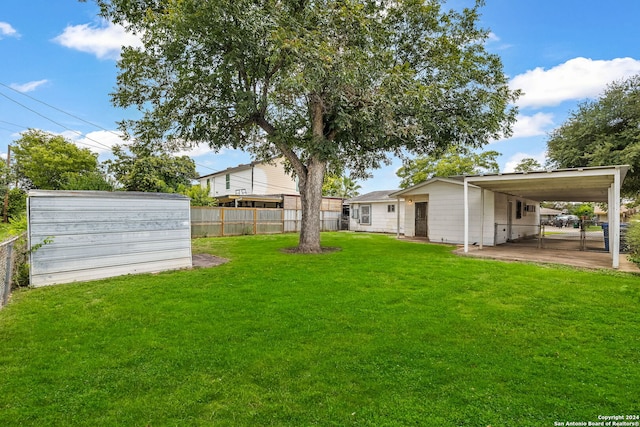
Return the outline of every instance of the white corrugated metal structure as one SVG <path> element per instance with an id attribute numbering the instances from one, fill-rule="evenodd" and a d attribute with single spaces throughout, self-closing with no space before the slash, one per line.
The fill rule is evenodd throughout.
<path id="1" fill-rule="evenodd" d="M 145 273 L 192 267 L 190 231 L 190 200 L 185 196 L 174 194 L 78 191 L 37 191 L 29 191 L 28 206 L 28 224 L 29 244 L 31 248 L 38 247 L 31 254 L 30 269 L 31 285 L 37 287 L 55 284 L 96 279 L 136 273 Z M 39 247 L 45 241 L 51 241 Z"/>

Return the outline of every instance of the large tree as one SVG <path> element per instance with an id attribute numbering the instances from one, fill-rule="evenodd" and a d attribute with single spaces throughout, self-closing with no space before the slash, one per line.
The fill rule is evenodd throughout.
<path id="1" fill-rule="evenodd" d="M 72 189 L 71 183 L 78 181 L 79 177 L 90 175 L 102 178 L 101 182 L 106 182 L 101 174 L 96 154 L 85 148 L 80 148 L 70 141 L 66 140 L 63 136 L 51 134 L 38 130 L 31 129 L 21 134 L 12 147 L 12 159 L 15 175 L 20 187 L 26 190 L 35 188 L 49 190 Z"/>
<path id="2" fill-rule="evenodd" d="M 541 170 L 542 166 L 536 159 L 532 158 L 524 158 L 515 166 L 514 171 L 517 172 L 525 172 Z"/>
<path id="3" fill-rule="evenodd" d="M 327 174 L 326 173 L 322 190 L 323 196 L 327 196 L 340 197 L 346 199 L 358 196 L 361 186 L 355 181 L 349 177 L 345 176 L 338 176 L 331 174 Z"/>
<path id="4" fill-rule="evenodd" d="M 401 179 L 400 188 L 406 188 L 434 177 L 448 177 L 467 174 L 476 174 L 484 172 L 490 172 L 495 173 L 499 172 L 499 166 L 497 160 L 500 153 L 496 151 L 488 151 L 480 153 L 471 152 L 457 147 L 451 147 L 444 153 L 435 153 L 431 155 L 419 157 L 405 161 L 403 165 L 396 173 Z"/>
<path id="5" fill-rule="evenodd" d="M 192 181 L 198 177 L 193 159 L 187 156 L 175 156 L 170 153 L 141 144 L 132 144 L 126 147 L 116 145 L 113 149 L 114 158 L 105 162 L 109 171 L 114 177 L 123 190 L 128 191 L 153 192 L 181 192 L 186 187 L 190 186 Z"/>
<path id="6" fill-rule="evenodd" d="M 548 140 L 548 160 L 551 166 L 565 168 L 617 165 L 627 164 L 631 166 L 622 187 L 622 193 L 628 197 L 638 198 L 640 190 L 640 74 L 627 79 L 610 84 L 599 99 L 587 101 L 579 105 L 562 126 L 553 131 Z"/>
<path id="7" fill-rule="evenodd" d="M 104 17 L 141 35 L 144 47 L 123 49 L 114 104 L 124 107 L 136 106 L 144 112 L 142 119 L 122 124 L 139 139 L 163 138 L 168 142 L 207 143 L 215 150 L 228 146 L 250 150 L 260 159 L 282 154 L 299 181 L 303 214 L 298 250 L 302 252 L 320 252 L 320 209 L 324 172 L 338 173 L 347 168 L 355 178 L 366 176 L 366 171 L 388 161 L 388 155 L 423 154 L 454 144 L 476 147 L 509 133 L 516 112 L 508 106 L 518 94 L 510 90 L 499 58 L 483 48 L 489 32 L 476 26 L 482 1 L 460 12 L 443 10 L 440 0 L 96 0 Z"/>

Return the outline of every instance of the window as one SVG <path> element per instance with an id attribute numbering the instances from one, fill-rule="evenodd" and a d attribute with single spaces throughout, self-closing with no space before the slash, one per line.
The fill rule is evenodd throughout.
<path id="1" fill-rule="evenodd" d="M 226 174 L 225 179 L 226 185 L 226 189 L 229 190 L 230 188 L 230 174 Z"/>
<path id="2" fill-rule="evenodd" d="M 387 211 L 388 213 L 392 213 L 395 212 L 395 207 L 397 207 L 393 204 L 389 204 L 391 205 L 387 205 Z"/>
<path id="3" fill-rule="evenodd" d="M 351 217 L 354 219 L 358 219 L 359 217 L 359 209 L 357 207 L 353 207 L 351 211 Z"/>
<path id="4" fill-rule="evenodd" d="M 371 205 L 362 205 L 360 209 L 360 224 L 370 225 L 371 223 Z"/>

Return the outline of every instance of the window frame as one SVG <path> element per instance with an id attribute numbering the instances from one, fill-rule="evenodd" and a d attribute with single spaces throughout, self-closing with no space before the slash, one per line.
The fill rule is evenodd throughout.
<path id="1" fill-rule="evenodd" d="M 363 225 L 371 225 L 372 215 L 372 205 L 370 204 L 366 204 L 364 205 L 360 205 L 360 218 L 359 223 Z M 368 209 L 368 213 L 364 213 L 365 207 L 367 211 Z"/>

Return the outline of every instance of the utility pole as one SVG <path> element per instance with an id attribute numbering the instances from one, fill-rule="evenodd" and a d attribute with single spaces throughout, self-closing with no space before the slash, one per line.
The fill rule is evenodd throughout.
<path id="1" fill-rule="evenodd" d="M 4 223 L 8 223 L 8 217 L 9 195 L 9 186 L 10 166 L 11 146 L 9 145 L 8 144 L 7 159 L 6 161 L 7 163 L 6 189 L 4 201 L 4 214 L 3 219 Z"/>

